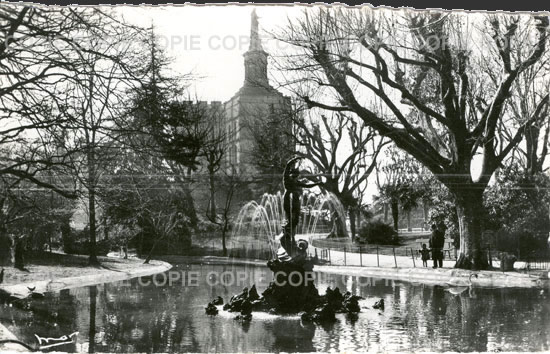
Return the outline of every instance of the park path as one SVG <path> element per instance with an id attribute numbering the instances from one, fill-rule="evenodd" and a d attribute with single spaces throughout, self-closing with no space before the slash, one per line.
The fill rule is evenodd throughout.
<path id="1" fill-rule="evenodd" d="M 418 255 L 413 258 L 409 253 L 409 256 L 394 255 L 385 255 L 373 253 L 356 253 L 346 252 L 318 247 L 313 245 L 309 236 L 296 235 L 296 239 L 304 239 L 309 242 L 308 253 L 312 257 L 316 255 L 322 259 L 330 261 L 330 265 L 341 266 L 358 266 L 369 267 L 398 268 L 424 268 L 421 259 Z M 443 261 L 443 268 L 454 268 L 456 261 L 455 259 L 449 259 L 447 255 Z M 518 270 L 523 270 L 526 266 L 525 262 L 516 262 L 513 267 Z M 493 267 L 498 269 L 500 262 L 493 259 L 492 263 Z M 428 260 L 428 268 L 432 268 L 433 264 L 433 260 Z"/>
<path id="2" fill-rule="evenodd" d="M 308 252 L 311 257 L 316 255 L 322 259 L 331 261 L 327 264 L 314 267 L 315 271 L 351 276 L 380 278 L 406 281 L 414 283 L 430 284 L 448 286 L 452 284 L 470 284 L 483 287 L 531 287 L 550 286 L 548 279 L 548 271 L 525 272 L 526 262 L 518 262 L 514 264 L 515 269 L 522 272 L 499 272 L 500 262 L 496 260 L 492 260 L 494 270 L 474 271 L 454 268 L 455 259 L 444 259 L 442 268 L 432 269 L 433 261 L 429 259 L 427 268 L 423 266 L 420 257 L 392 255 L 378 255 L 374 253 L 353 253 L 316 247 L 305 237 L 310 244 Z M 471 279 L 471 274 L 476 274 L 475 278 Z"/>
<path id="3" fill-rule="evenodd" d="M 404 256 L 380 255 L 369 253 L 364 253 L 360 254 L 320 248 L 310 245 L 309 250 L 311 256 L 315 256 L 315 252 L 317 252 L 317 256 L 324 259 L 328 257 L 331 265 L 361 266 L 368 267 L 393 267 L 406 268 L 423 267 L 422 261 L 418 256 L 413 259 L 412 255 L 408 257 Z M 455 260 L 444 259 L 443 264 L 443 268 L 454 268 Z M 429 260 L 428 263 L 429 268 L 433 266 L 433 261 Z"/>

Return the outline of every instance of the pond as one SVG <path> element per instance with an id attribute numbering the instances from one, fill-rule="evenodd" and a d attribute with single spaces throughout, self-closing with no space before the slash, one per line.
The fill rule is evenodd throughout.
<path id="1" fill-rule="evenodd" d="M 356 319 L 337 314 L 337 322 L 331 325 L 319 326 L 302 323 L 299 316 L 277 316 L 264 313 L 254 313 L 252 321 L 246 325 L 234 320 L 235 315 L 221 310 L 217 317 L 205 316 L 204 305 L 218 295 L 226 301 L 251 283 L 256 283 L 260 294 L 267 286 L 271 276 L 267 267 L 231 265 L 177 265 L 170 272 L 158 275 L 47 294 L 45 298 L 31 301 L 28 311 L 1 304 L 0 321 L 22 340 L 34 346 L 38 344 L 35 334 L 41 337 L 58 337 L 78 332 L 75 342 L 52 348 L 52 350 L 87 352 L 294 352 L 367 350 L 380 351 L 550 351 L 550 306 L 548 289 L 489 289 L 475 288 L 456 294 L 443 287 L 367 278 L 316 273 L 316 284 L 322 294 L 328 286 L 346 290 L 365 298 L 359 302 L 363 309 Z M 371 307 L 380 298 L 385 299 L 385 310 L 376 310 Z"/>

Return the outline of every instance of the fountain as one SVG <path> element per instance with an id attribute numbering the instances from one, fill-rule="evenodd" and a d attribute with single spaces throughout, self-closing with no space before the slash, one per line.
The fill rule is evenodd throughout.
<path id="1" fill-rule="evenodd" d="M 231 236 L 232 242 L 247 245 L 250 249 L 245 248 L 245 255 L 252 256 L 262 252 L 257 252 L 263 245 L 272 258 L 275 258 L 280 247 L 280 239 L 285 223 L 285 218 L 283 208 L 283 195 L 280 191 L 275 194 L 264 193 L 259 202 L 251 201 L 245 204 L 238 213 Z M 332 215 L 338 215 L 338 222 L 343 222 L 345 218 L 345 210 L 336 196 L 332 193 L 327 192 L 319 194 L 306 192 L 301 197 L 301 221 L 298 225 L 295 238 L 310 241 L 316 238 L 326 237 L 332 229 Z M 340 230 L 346 230 L 346 226 L 342 225 Z M 347 233 L 339 236 L 347 237 Z"/>
<path id="2" fill-rule="evenodd" d="M 244 237 L 249 242 L 259 241 L 269 246 L 270 258 L 267 265 L 274 275 L 273 280 L 260 297 L 254 284 L 250 289 L 246 288 L 239 294 L 232 297 L 229 302 L 223 305 L 223 309 L 232 312 L 241 312 L 235 319 L 246 322 L 251 320 L 253 311 L 266 311 L 272 313 L 302 313 L 301 318 L 305 321 L 321 322 L 334 321 L 336 312 L 347 313 L 353 315 L 360 311 L 358 303 L 359 297 L 348 292 L 341 294 L 338 288 L 333 290 L 328 288 L 325 295 L 320 295 L 313 282 L 313 261 L 307 257 L 308 242 L 305 238 L 317 234 L 320 220 L 326 219 L 329 215 L 333 221 L 344 223 L 345 215 L 342 205 L 333 194 L 327 193 L 318 195 L 304 194 L 301 188 L 310 188 L 321 182 L 309 183 L 300 180 L 300 171 L 293 165 L 299 158 L 293 158 L 287 164 L 284 175 L 285 194 L 264 194 L 259 203 L 253 201 L 246 204 L 238 215 L 232 238 Z M 216 304 L 220 304 L 220 299 L 214 299 L 205 309 L 208 315 L 216 315 Z M 345 226 L 339 229 L 345 230 Z"/>

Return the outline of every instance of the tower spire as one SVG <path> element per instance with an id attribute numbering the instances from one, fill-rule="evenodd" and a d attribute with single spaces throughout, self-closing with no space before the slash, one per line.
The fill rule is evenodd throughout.
<path id="1" fill-rule="evenodd" d="M 260 41 L 259 30 L 259 24 L 258 17 L 254 8 L 251 14 L 250 44 L 248 51 L 244 53 L 245 63 L 245 85 L 269 87 L 269 84 L 267 74 L 267 60 L 268 54 L 264 51 Z"/>
<path id="2" fill-rule="evenodd" d="M 250 42 L 249 51 L 263 51 L 259 35 L 259 24 L 258 17 L 256 13 L 256 10 L 254 9 L 251 14 L 251 23 Z"/>

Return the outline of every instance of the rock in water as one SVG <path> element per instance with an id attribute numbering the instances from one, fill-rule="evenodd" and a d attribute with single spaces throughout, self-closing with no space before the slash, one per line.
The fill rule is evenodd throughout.
<path id="1" fill-rule="evenodd" d="M 326 304 L 317 308 L 314 312 L 314 321 L 321 322 L 334 322 L 336 318 L 335 317 L 335 311 L 330 305 Z"/>
<path id="2" fill-rule="evenodd" d="M 328 287 L 325 295 L 320 296 L 318 291 L 313 282 L 313 276 L 311 272 L 314 265 L 304 257 L 296 257 L 287 262 L 276 259 L 269 261 L 267 265 L 274 274 L 274 279 L 260 297 L 254 284 L 249 288 L 244 288 L 240 294 L 234 296 L 223 306 L 224 310 L 241 313 L 234 318 L 246 324 L 251 320 L 253 311 L 263 311 L 276 314 L 300 313 L 303 321 L 312 322 L 319 324 L 328 324 L 336 320 L 335 313 L 357 314 L 361 310 L 358 301 L 361 297 L 353 295 L 349 292 L 342 294 L 338 288 L 332 289 Z M 212 301 L 212 305 L 224 303 L 222 298 L 218 297 Z"/>
<path id="3" fill-rule="evenodd" d="M 217 296 L 211 303 L 214 305 L 223 305 L 224 303 L 224 301 L 222 297 L 221 296 Z"/>
<path id="4" fill-rule="evenodd" d="M 304 322 L 326 323 L 330 323 L 336 321 L 334 309 L 328 304 L 323 304 L 315 309 L 313 312 L 308 312 L 302 313 L 301 318 Z"/>
<path id="5" fill-rule="evenodd" d="M 245 301 L 248 297 L 248 288 L 245 287 L 239 295 L 236 295 L 232 297 L 228 303 L 224 305 L 223 309 L 232 312 L 237 312 L 241 311 L 241 307 L 244 300 Z"/>
<path id="6" fill-rule="evenodd" d="M 252 312 L 252 306 L 251 302 L 245 299 L 241 304 L 241 315 L 250 315 Z"/>
<path id="7" fill-rule="evenodd" d="M 252 285 L 252 287 L 248 290 L 248 294 L 247 299 L 248 301 L 252 302 L 259 299 L 260 297 L 255 286 L 256 285 Z"/>
<path id="8" fill-rule="evenodd" d="M 327 303 L 337 311 L 341 309 L 342 303 L 344 299 L 343 295 L 341 294 L 339 288 L 337 287 L 333 290 L 328 287 L 325 294 L 325 299 Z"/>
<path id="9" fill-rule="evenodd" d="M 358 300 L 363 298 L 355 295 L 353 295 L 349 292 L 344 293 L 344 299 L 342 304 L 343 310 L 347 313 L 356 313 L 360 312 L 360 307 L 358 303 Z"/>
<path id="10" fill-rule="evenodd" d="M 247 322 L 251 321 L 252 317 L 252 303 L 248 300 L 246 299 L 242 301 L 240 315 L 235 316 L 235 320 L 238 320 L 242 322 Z"/>
<path id="11" fill-rule="evenodd" d="M 380 300 L 376 302 L 373 306 L 374 309 L 379 309 L 384 310 L 384 299 L 380 299 Z"/>
<path id="12" fill-rule="evenodd" d="M 210 302 L 205 308 L 205 311 L 207 315 L 209 315 L 214 316 L 218 314 L 218 310 L 216 306 L 212 303 L 214 302 Z"/>

